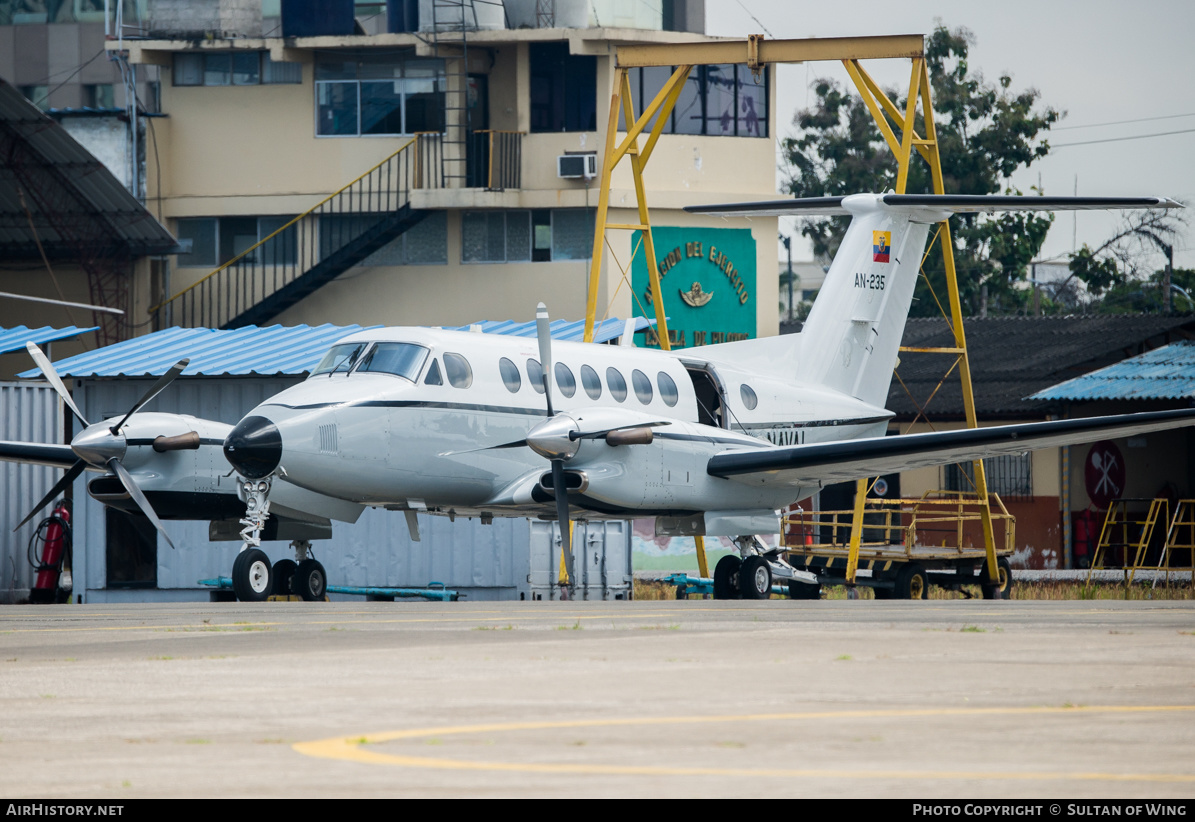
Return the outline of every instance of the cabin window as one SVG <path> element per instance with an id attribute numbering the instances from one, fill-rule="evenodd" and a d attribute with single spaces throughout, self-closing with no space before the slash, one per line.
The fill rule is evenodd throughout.
<path id="1" fill-rule="evenodd" d="M 573 397 L 576 392 L 576 383 L 575 378 L 572 372 L 565 364 L 559 362 L 554 365 L 554 370 L 557 386 L 562 394 L 567 398 Z"/>
<path id="2" fill-rule="evenodd" d="M 516 365 L 509 358 L 501 358 L 499 364 L 500 371 L 504 385 L 510 392 L 515 393 L 520 390 L 522 381 L 520 373 Z"/>
<path id="3" fill-rule="evenodd" d="M 446 375 L 449 382 L 454 388 L 467 388 L 471 385 L 472 379 L 471 367 L 465 358 L 459 354 L 445 353 L 443 356 Z"/>
<path id="4" fill-rule="evenodd" d="M 742 384 L 740 390 L 741 398 L 744 406 L 749 410 L 754 410 L 758 404 L 758 399 L 756 394 L 752 388 L 745 384 Z"/>
<path id="5" fill-rule="evenodd" d="M 653 395 L 653 389 L 650 379 L 642 372 L 636 369 L 632 373 L 632 381 L 636 396 L 642 404 L 648 404 L 652 401 Z"/>
<path id="6" fill-rule="evenodd" d="M 600 398 L 602 390 L 600 379 L 596 371 L 591 367 L 587 365 L 583 365 L 580 372 L 582 385 L 586 393 L 590 399 L 596 400 Z"/>
<path id="7" fill-rule="evenodd" d="M 427 357 L 428 350 L 421 346 L 405 343 L 378 343 L 367 353 L 358 369 L 359 372 L 377 372 L 395 375 L 413 382 L 415 381 Z"/>
<path id="8" fill-rule="evenodd" d="M 326 373 L 330 374 L 340 371 L 347 373 L 356 362 L 367 343 L 347 343 L 333 346 L 312 372 L 312 376 Z"/>
<path id="9" fill-rule="evenodd" d="M 659 389 L 661 398 L 668 407 L 673 407 L 677 404 L 679 397 L 677 386 L 674 380 L 666 372 L 659 372 L 657 376 L 657 382 Z"/>
<path id="10" fill-rule="evenodd" d="M 611 394 L 616 401 L 621 403 L 626 399 L 627 393 L 627 385 L 624 377 L 619 371 L 612 367 L 607 369 L 606 376 L 606 382 Z"/>
<path id="11" fill-rule="evenodd" d="M 533 389 L 538 393 L 544 393 L 543 369 L 540 363 L 534 359 L 527 359 L 527 372 L 529 381 Z"/>
<path id="12" fill-rule="evenodd" d="M 424 381 L 424 385 L 433 385 L 437 386 L 443 384 L 443 380 L 437 359 L 432 359 L 431 363 Z"/>

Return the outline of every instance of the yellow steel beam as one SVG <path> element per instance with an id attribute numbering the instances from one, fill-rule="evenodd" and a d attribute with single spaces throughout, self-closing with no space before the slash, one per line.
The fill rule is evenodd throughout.
<path id="1" fill-rule="evenodd" d="M 924 55 L 924 35 L 898 35 L 779 40 L 758 40 L 755 46 L 758 64 L 857 59 L 916 58 Z M 676 66 L 682 64 L 699 65 L 755 62 L 748 41 L 734 41 L 620 46 L 617 50 L 617 64 L 618 68 Z"/>
<path id="2" fill-rule="evenodd" d="M 710 578 L 704 542 L 704 537 L 700 536 L 695 536 L 695 543 L 699 568 L 699 572 L 702 578 Z"/>
<path id="3" fill-rule="evenodd" d="M 672 75 L 638 119 L 634 118 L 632 110 L 628 76 L 626 72 L 622 72 L 625 116 L 625 121 L 628 125 L 627 135 L 615 151 L 612 162 L 615 166 L 628 152 L 632 146 L 637 146 L 637 139 L 657 112 L 661 112 L 656 124 L 656 129 L 662 129 L 663 123 L 670 114 L 683 82 L 683 78 L 687 77 L 689 66 L 683 66 Z"/>
<path id="4" fill-rule="evenodd" d="M 602 258 L 605 235 L 612 173 L 614 162 L 613 158 L 617 133 L 621 89 L 626 80 L 627 73 L 625 69 L 617 69 L 615 73 L 614 85 L 611 99 L 601 173 L 598 189 L 599 201 L 595 216 L 595 230 L 588 287 L 584 341 L 592 342 L 593 338 Z"/>

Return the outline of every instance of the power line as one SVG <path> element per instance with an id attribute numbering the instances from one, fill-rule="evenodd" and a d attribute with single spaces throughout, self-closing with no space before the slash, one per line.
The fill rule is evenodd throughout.
<path id="1" fill-rule="evenodd" d="M 1064 144 L 1051 145 L 1050 149 L 1065 147 L 1124 141 L 1150 138 L 1195 132 L 1195 128 L 1173 131 L 1104 139 L 1086 141 Z"/>
<path id="2" fill-rule="evenodd" d="M 1051 131 L 1071 130 L 1076 129 L 1100 127 L 1114 125 L 1179 118 L 1195 116 L 1195 112 L 1190 113 L 1166 115 L 1161 116 L 1137 118 L 1133 119 L 1090 124 L 1061 126 L 1055 126 L 1051 127 Z"/>
<path id="3" fill-rule="evenodd" d="M 775 37 L 771 31 L 753 14 L 741 0 L 736 0 L 743 9 L 752 19 L 768 36 L 773 38 Z"/>

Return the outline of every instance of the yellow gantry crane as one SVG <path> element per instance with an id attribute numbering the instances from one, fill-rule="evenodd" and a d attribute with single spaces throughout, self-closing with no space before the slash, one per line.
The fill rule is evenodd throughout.
<path id="1" fill-rule="evenodd" d="M 603 157 L 587 301 L 585 341 L 592 341 L 607 232 L 613 230 L 641 230 L 656 322 L 656 335 L 663 350 L 671 350 L 642 174 L 693 66 L 743 63 L 757 76 L 771 64 L 841 60 L 899 165 L 895 193 L 905 193 L 910 163 L 915 152 L 930 166 L 934 194 L 945 194 L 922 35 L 910 35 L 784 40 L 766 40 L 763 35 L 751 35 L 745 40 L 625 46 L 618 47 Z M 916 350 L 956 355 L 967 425 L 974 429 L 977 424 L 949 223 L 941 222 L 934 239 L 942 245 L 954 347 Z M 892 102 L 860 64 L 859 60 L 909 58 L 912 64 L 907 102 L 903 111 Z M 630 162 L 636 197 L 638 222 L 630 225 L 607 222 L 612 172 L 624 158 Z M 629 77 L 631 68 L 676 67 L 671 76 L 637 119 L 634 115 Z M 986 479 L 982 460 L 976 460 L 974 473 L 989 573 L 996 580 L 998 572 Z M 847 577 L 853 583 L 857 568 L 867 484 L 864 478 L 857 486 Z M 709 576 L 701 537 L 696 538 L 701 575 Z M 621 137 L 618 130 L 620 111 L 627 126 Z M 917 134 L 919 101 L 923 134 Z"/>

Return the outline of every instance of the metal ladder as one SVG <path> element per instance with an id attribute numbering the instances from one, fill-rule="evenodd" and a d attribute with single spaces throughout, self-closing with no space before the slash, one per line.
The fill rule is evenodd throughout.
<path id="1" fill-rule="evenodd" d="M 432 40 L 434 56 L 445 61 L 445 84 L 444 136 L 442 141 L 441 164 L 442 186 L 451 188 L 466 187 L 468 171 L 468 32 L 479 28 L 473 0 L 432 0 Z"/>

